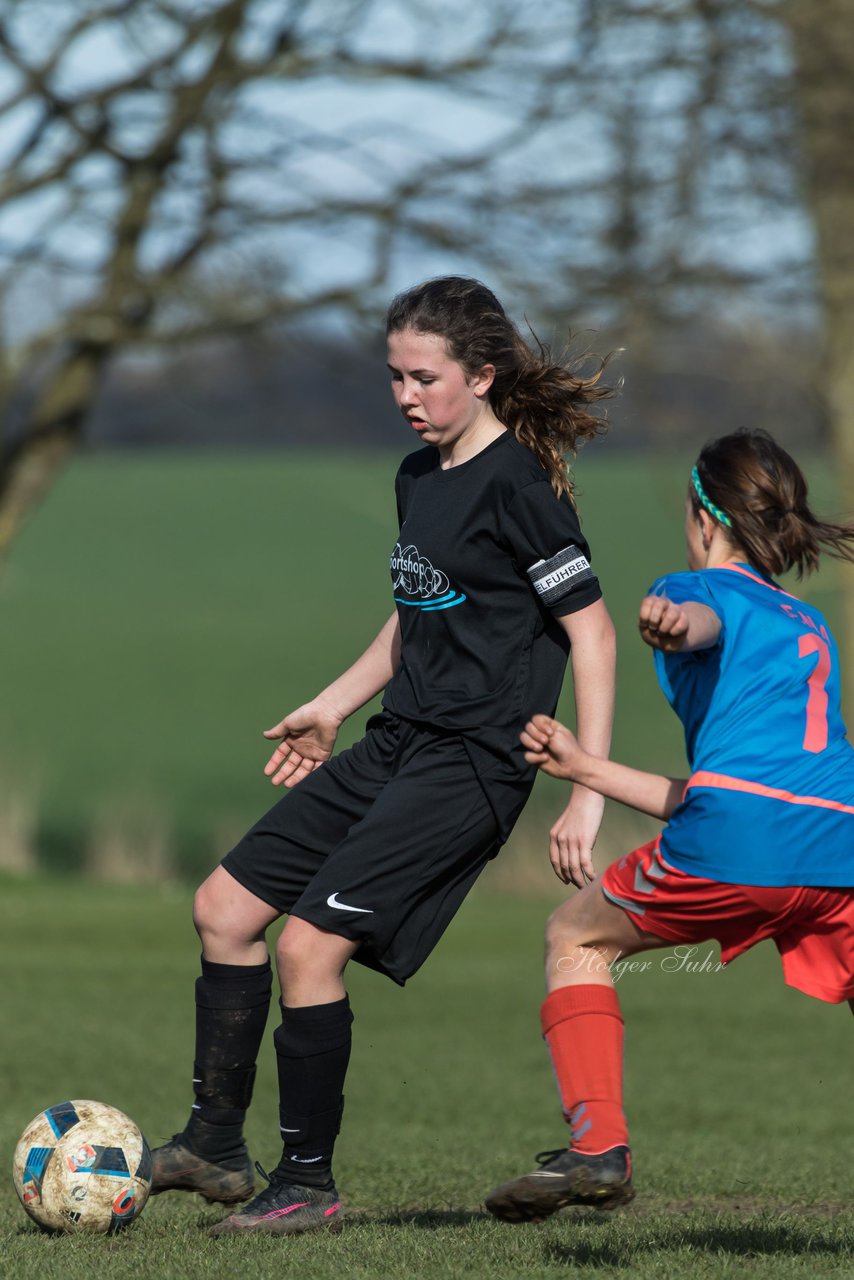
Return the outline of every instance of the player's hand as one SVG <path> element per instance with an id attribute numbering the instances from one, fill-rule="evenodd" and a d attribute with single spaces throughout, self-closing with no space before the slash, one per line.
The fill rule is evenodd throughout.
<path id="1" fill-rule="evenodd" d="M 689 617 L 684 608 L 662 595 L 648 595 L 641 601 L 638 624 L 642 639 L 649 645 L 664 652 L 678 652 L 686 645 L 689 626 Z"/>
<path id="2" fill-rule="evenodd" d="M 265 767 L 264 772 L 274 784 L 292 788 L 328 759 L 332 753 L 342 719 L 329 704 L 318 698 L 293 711 L 277 724 L 263 733 L 267 739 L 281 739 Z"/>
<path id="3" fill-rule="evenodd" d="M 598 794 L 576 785 L 570 803 L 550 830 L 549 856 L 555 873 L 562 882 L 581 888 L 595 877 L 592 854 L 604 810 L 604 798 Z"/>
<path id="4" fill-rule="evenodd" d="M 585 756 L 572 732 L 559 722 L 545 715 L 536 714 L 526 725 L 520 737 L 525 749 L 525 758 L 528 763 L 537 765 L 542 771 L 554 777 L 575 780 L 574 768 Z"/>

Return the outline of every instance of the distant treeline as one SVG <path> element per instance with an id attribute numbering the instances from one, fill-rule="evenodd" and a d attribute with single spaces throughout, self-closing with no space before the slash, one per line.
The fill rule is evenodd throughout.
<path id="1" fill-rule="evenodd" d="M 383 349 L 354 346 L 316 337 L 236 339 L 174 353 L 124 357 L 111 371 L 86 438 L 95 447 L 222 449 L 335 446 L 348 449 L 399 448 L 407 435 L 390 397 Z M 741 425 L 762 426 L 803 449 L 823 442 L 824 420 L 810 349 L 802 340 L 764 333 L 735 334 L 693 329 L 688 333 L 647 335 L 615 356 L 606 375 L 624 381 L 622 395 L 608 406 L 612 448 L 680 447 Z M 597 350 L 608 350 L 599 337 Z"/>

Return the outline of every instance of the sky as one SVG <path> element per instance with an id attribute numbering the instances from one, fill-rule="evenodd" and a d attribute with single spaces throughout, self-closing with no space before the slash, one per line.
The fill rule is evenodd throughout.
<path id="1" fill-rule="evenodd" d="M 377 226 L 369 219 L 350 220 L 344 235 L 312 213 L 328 200 L 376 200 L 391 181 L 417 177 L 439 157 L 449 166 L 485 149 L 494 153 L 488 197 L 522 183 L 567 182 L 572 192 L 557 209 L 551 204 L 529 241 L 514 239 L 513 222 L 483 209 L 483 236 L 506 234 L 523 282 L 561 268 L 568 297 L 574 280 L 606 272 L 607 239 L 602 228 L 614 217 L 608 179 L 623 143 L 620 119 L 605 119 L 594 98 L 556 81 L 567 107 L 510 152 L 503 143 L 531 86 L 512 81 L 512 51 L 505 78 L 482 81 L 479 94 L 456 92 L 445 82 L 368 78 L 348 84 L 339 77 L 260 81 L 242 91 L 238 108 L 220 134 L 222 146 L 237 168 L 233 183 L 242 203 L 265 218 L 212 260 L 212 279 L 233 277 L 305 294 L 339 283 L 360 284 L 377 252 Z M 660 49 L 650 49 L 647 28 L 617 25 L 599 34 L 601 62 L 628 84 L 635 69 L 643 89 L 636 110 L 638 180 L 648 186 L 638 266 L 653 278 L 679 235 L 686 266 L 700 271 L 711 261 L 774 276 L 775 263 L 807 262 L 812 251 L 810 219 L 793 191 L 773 202 L 753 193 L 735 158 L 708 125 L 699 212 L 687 234 L 673 214 L 673 158 L 683 144 L 693 76 L 680 69 L 696 58 L 697 31 L 686 21 L 661 38 L 672 40 L 672 68 L 649 78 L 644 66 Z M 28 246 L 33 261 L 5 292 L 6 339 L 16 340 L 44 330 L 57 310 L 83 299 L 97 272 L 120 198 L 118 167 L 102 156 L 77 168 L 78 204 L 69 211 L 66 191 L 55 185 L 19 201 L 0 202 L 0 275 L 4 256 Z M 435 64 L 465 49 L 476 55 L 487 39 L 494 6 L 478 0 L 464 8 L 435 0 L 425 24 L 418 4 L 377 0 L 349 45 L 356 54 L 404 60 L 420 55 Z M 138 4 L 131 24 L 106 24 L 74 41 L 58 62 L 53 88 L 61 95 L 92 93 L 133 72 L 176 37 L 161 20 L 145 20 L 146 4 Z M 159 209 L 155 228 L 144 243 L 143 266 L 155 267 L 186 235 L 202 196 L 194 180 L 193 147 L 202 143 L 190 142 L 184 163 Z M 408 237 L 399 239 L 385 282 L 390 291 L 430 274 L 477 269 L 476 249 L 464 255 Z M 16 8 L 12 34 L 29 56 L 39 57 L 80 9 L 51 0 L 32 0 Z M 130 94 L 112 117 L 118 141 L 130 154 L 146 145 L 163 121 L 156 94 Z M 38 105 L 25 101 L 0 116 L 0 167 L 16 151 L 38 118 Z M 439 220 L 457 217 L 457 194 L 468 191 L 477 217 L 477 181 L 463 170 L 418 209 Z M 578 65 L 578 32 L 561 25 L 541 55 L 545 63 Z M 281 19 L 282 3 L 256 0 L 256 23 L 243 45 L 246 53 L 262 47 L 261 33 Z M 40 140 L 22 166 L 50 167 L 68 143 L 57 129 Z M 312 39 L 317 49 L 337 37 L 322 26 L 331 14 L 346 15 L 351 5 L 315 0 Z M 20 79 L 0 62 L 0 103 Z M 180 69 L 186 77 L 199 73 L 201 54 L 195 53 Z M 766 57 L 786 61 L 784 45 L 766 50 Z M 542 21 L 561 7 L 543 0 Z M 735 71 L 750 83 L 750 67 Z"/>

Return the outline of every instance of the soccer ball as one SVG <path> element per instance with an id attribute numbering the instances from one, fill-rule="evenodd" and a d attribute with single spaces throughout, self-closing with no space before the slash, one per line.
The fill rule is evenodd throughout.
<path id="1" fill-rule="evenodd" d="M 87 1231 L 113 1234 L 140 1216 L 151 1187 L 151 1156 L 147 1143 L 135 1123 L 119 1110 L 100 1102 L 82 1100 L 59 1103 L 38 1114 L 25 1129 L 14 1152 L 13 1175 L 16 1191 L 27 1214 L 46 1231 Z"/>

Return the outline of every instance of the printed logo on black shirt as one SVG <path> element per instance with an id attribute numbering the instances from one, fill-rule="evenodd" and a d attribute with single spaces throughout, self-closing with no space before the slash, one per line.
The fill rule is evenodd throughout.
<path id="1" fill-rule="evenodd" d="M 393 549 L 390 564 L 394 590 L 401 593 L 393 596 L 397 603 L 418 608 L 423 611 L 433 611 L 450 608 L 466 601 L 466 595 L 452 588 L 448 576 L 438 569 L 411 544 L 404 548 L 398 542 Z"/>

